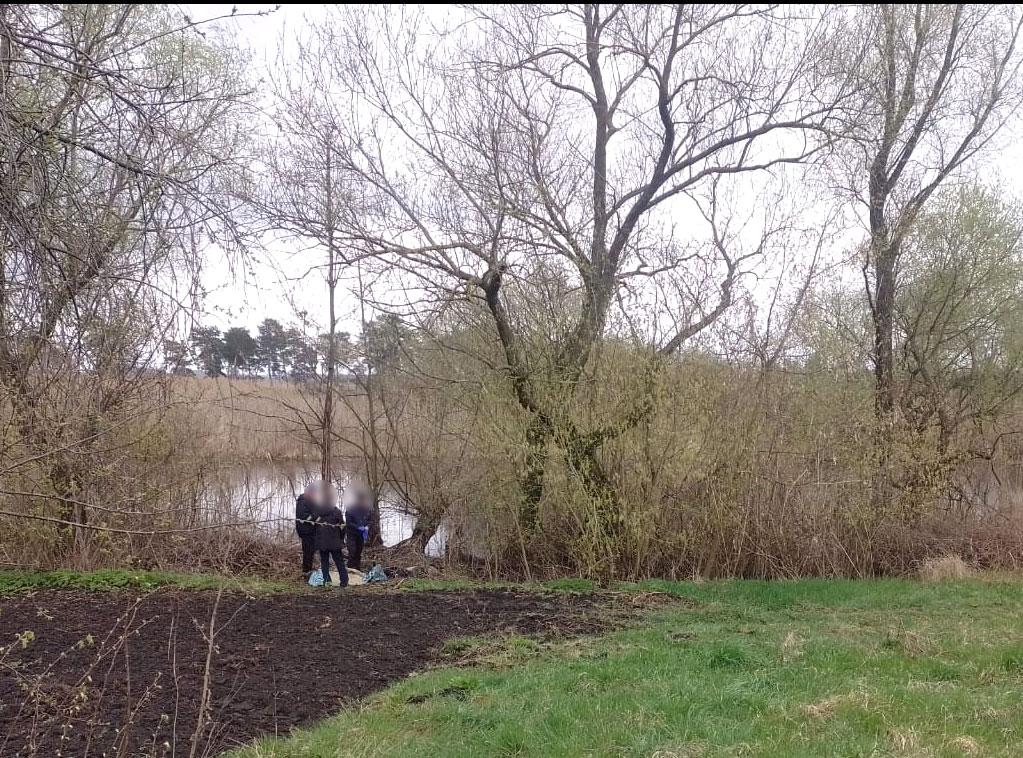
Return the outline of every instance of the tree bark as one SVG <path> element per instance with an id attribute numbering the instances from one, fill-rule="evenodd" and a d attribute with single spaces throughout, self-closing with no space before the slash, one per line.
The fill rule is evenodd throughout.
<path id="1" fill-rule="evenodd" d="M 540 416 L 534 415 L 526 431 L 526 455 L 525 468 L 520 483 L 523 496 L 523 504 L 520 513 L 520 524 L 525 533 L 530 534 L 536 529 L 539 512 L 539 505 L 543 496 L 544 478 L 548 457 L 548 443 L 551 431 Z"/>
<path id="2" fill-rule="evenodd" d="M 417 520 L 411 536 L 395 545 L 394 548 L 399 549 L 407 547 L 413 547 L 420 553 L 424 553 L 430 541 L 437 532 L 439 527 L 439 522 L 421 515 Z"/>
<path id="3" fill-rule="evenodd" d="M 323 409 L 323 429 L 321 445 L 321 478 L 327 483 L 332 482 L 333 399 L 337 360 L 336 331 L 336 288 L 337 284 L 336 265 L 336 247 L 334 230 L 333 185 L 331 170 L 331 148 L 328 143 L 326 162 L 326 188 L 328 252 L 328 297 L 329 315 L 327 361 L 325 381 L 325 393 Z"/>
<path id="4" fill-rule="evenodd" d="M 894 355 L 895 266 L 896 256 L 890 249 L 882 249 L 875 256 L 875 292 L 873 300 L 875 404 L 875 469 L 872 496 L 875 509 L 883 509 L 890 503 L 892 496 L 891 458 L 894 441 L 895 410 Z"/>

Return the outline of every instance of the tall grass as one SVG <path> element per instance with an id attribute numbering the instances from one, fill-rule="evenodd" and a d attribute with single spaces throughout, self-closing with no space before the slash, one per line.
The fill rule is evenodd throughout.
<path id="1" fill-rule="evenodd" d="M 170 398 L 176 404 L 168 415 L 168 424 L 173 431 L 187 432 L 188 453 L 196 457 L 220 458 L 234 462 L 258 460 L 292 461 L 316 457 L 317 450 L 311 439 L 305 434 L 292 409 L 305 407 L 306 397 L 314 390 L 286 381 L 273 381 L 249 378 L 225 378 L 174 377 L 169 384 Z"/>

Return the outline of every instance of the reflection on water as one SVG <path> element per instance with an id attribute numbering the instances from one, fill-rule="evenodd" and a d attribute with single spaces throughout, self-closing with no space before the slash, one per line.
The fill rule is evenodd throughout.
<path id="1" fill-rule="evenodd" d="M 205 510 L 215 511 L 226 504 L 232 517 L 243 522 L 248 522 L 280 539 L 293 539 L 295 501 L 308 482 L 319 479 L 319 465 L 299 464 L 278 465 L 258 463 L 239 468 L 220 472 L 208 482 L 203 494 Z M 395 494 L 384 491 L 379 502 L 381 537 L 385 546 L 391 546 L 411 536 L 417 519 Z M 443 555 L 446 539 L 442 528 L 427 545 L 427 555 Z M 351 478 L 343 472 L 336 472 L 335 483 L 340 493 Z"/>

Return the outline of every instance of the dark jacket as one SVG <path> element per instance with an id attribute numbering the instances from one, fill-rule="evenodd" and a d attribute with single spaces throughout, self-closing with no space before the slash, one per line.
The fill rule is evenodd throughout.
<path id="1" fill-rule="evenodd" d="M 357 502 L 348 506 L 345 512 L 346 521 L 348 525 L 358 528 L 368 528 L 371 522 L 373 509 L 368 503 L 361 502 Z"/>
<path id="2" fill-rule="evenodd" d="M 343 546 L 343 536 L 344 518 L 341 510 L 336 507 L 332 507 L 328 509 L 318 509 L 315 513 L 318 519 L 315 528 L 315 549 L 321 551 L 341 551 Z"/>
<path id="3" fill-rule="evenodd" d="M 296 499 L 295 518 L 296 522 L 295 525 L 297 535 L 301 538 L 313 537 L 315 533 L 314 517 L 314 504 L 303 494 Z"/>

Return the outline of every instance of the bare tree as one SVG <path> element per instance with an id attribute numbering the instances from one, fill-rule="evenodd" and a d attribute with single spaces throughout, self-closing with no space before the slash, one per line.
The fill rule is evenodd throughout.
<path id="1" fill-rule="evenodd" d="M 229 209 L 222 183 L 242 141 L 237 116 L 246 94 L 241 60 L 212 33 L 200 33 L 195 24 L 165 7 L 86 5 L 8 5 L 0 9 L 0 346 L 0 401 L 6 430 L 0 457 L 0 478 L 55 504 L 58 522 L 73 525 L 75 555 L 87 560 L 84 541 L 90 518 L 88 498 L 127 472 L 101 463 L 129 447 L 165 398 L 147 367 L 195 290 L 199 245 L 217 239 Z"/>
<path id="2" fill-rule="evenodd" d="M 344 363 L 338 330 L 338 286 L 345 269 L 355 258 L 341 230 L 352 227 L 351 217 L 356 200 L 346 169 L 349 146 L 345 133 L 338 128 L 329 78 L 324 68 L 321 46 L 325 41 L 314 33 L 294 38 L 294 56 L 281 56 L 273 80 L 274 93 L 273 126 L 275 130 L 265 151 L 263 188 L 255 200 L 276 246 L 292 243 L 300 246 L 297 254 L 310 259 L 307 272 L 320 271 L 326 285 L 328 317 L 323 342 L 323 371 L 320 408 L 309 408 L 318 419 L 317 437 L 321 454 L 321 477 L 332 480 L 335 405 L 338 366 Z M 307 313 L 309 304 L 320 299 L 317 291 L 302 289 L 296 305 Z"/>
<path id="3" fill-rule="evenodd" d="M 834 67 L 844 88 L 850 71 L 855 79 L 854 98 L 848 99 L 847 150 L 843 152 L 846 189 L 863 208 L 869 238 L 862 270 L 874 329 L 872 354 L 875 382 L 875 408 L 878 426 L 876 500 L 880 506 L 891 497 L 889 467 L 897 398 L 894 345 L 897 290 L 903 242 L 935 191 L 983 152 L 1018 109 L 1021 97 L 1019 38 L 1023 17 L 1018 6 L 916 4 L 859 6 L 836 32 Z"/>
<path id="4" fill-rule="evenodd" d="M 736 225 L 717 201 L 721 183 L 807 161 L 824 144 L 832 105 L 813 95 L 820 18 L 801 18 L 776 9 L 730 6 L 671 6 L 586 5 L 553 8 L 534 6 L 470 10 L 453 34 L 428 37 L 423 20 L 406 11 L 371 13 L 341 9 L 330 16 L 325 26 L 342 42 L 327 54 L 335 83 L 352 93 L 354 104 L 344 122 L 351 147 L 349 168 L 374 193 L 376 212 L 352 232 L 368 250 L 405 276 L 406 290 L 438 294 L 442 302 L 470 299 L 486 308 L 516 400 L 530 418 L 522 478 L 526 530 L 535 525 L 550 444 L 557 444 L 594 498 L 608 500 L 611 489 L 598 459 L 599 448 L 650 411 L 647 392 L 609 424 L 584 430 L 571 415 L 581 382 L 617 308 L 670 308 L 654 352 L 670 356 L 716 320 L 730 306 L 739 278 L 770 242 L 769 230 L 744 247 Z M 561 312 L 569 314 L 548 348 L 529 343 L 528 313 L 514 311 L 515 291 L 543 272 L 556 272 L 565 286 Z M 662 363 L 652 357 L 644 374 Z"/>

